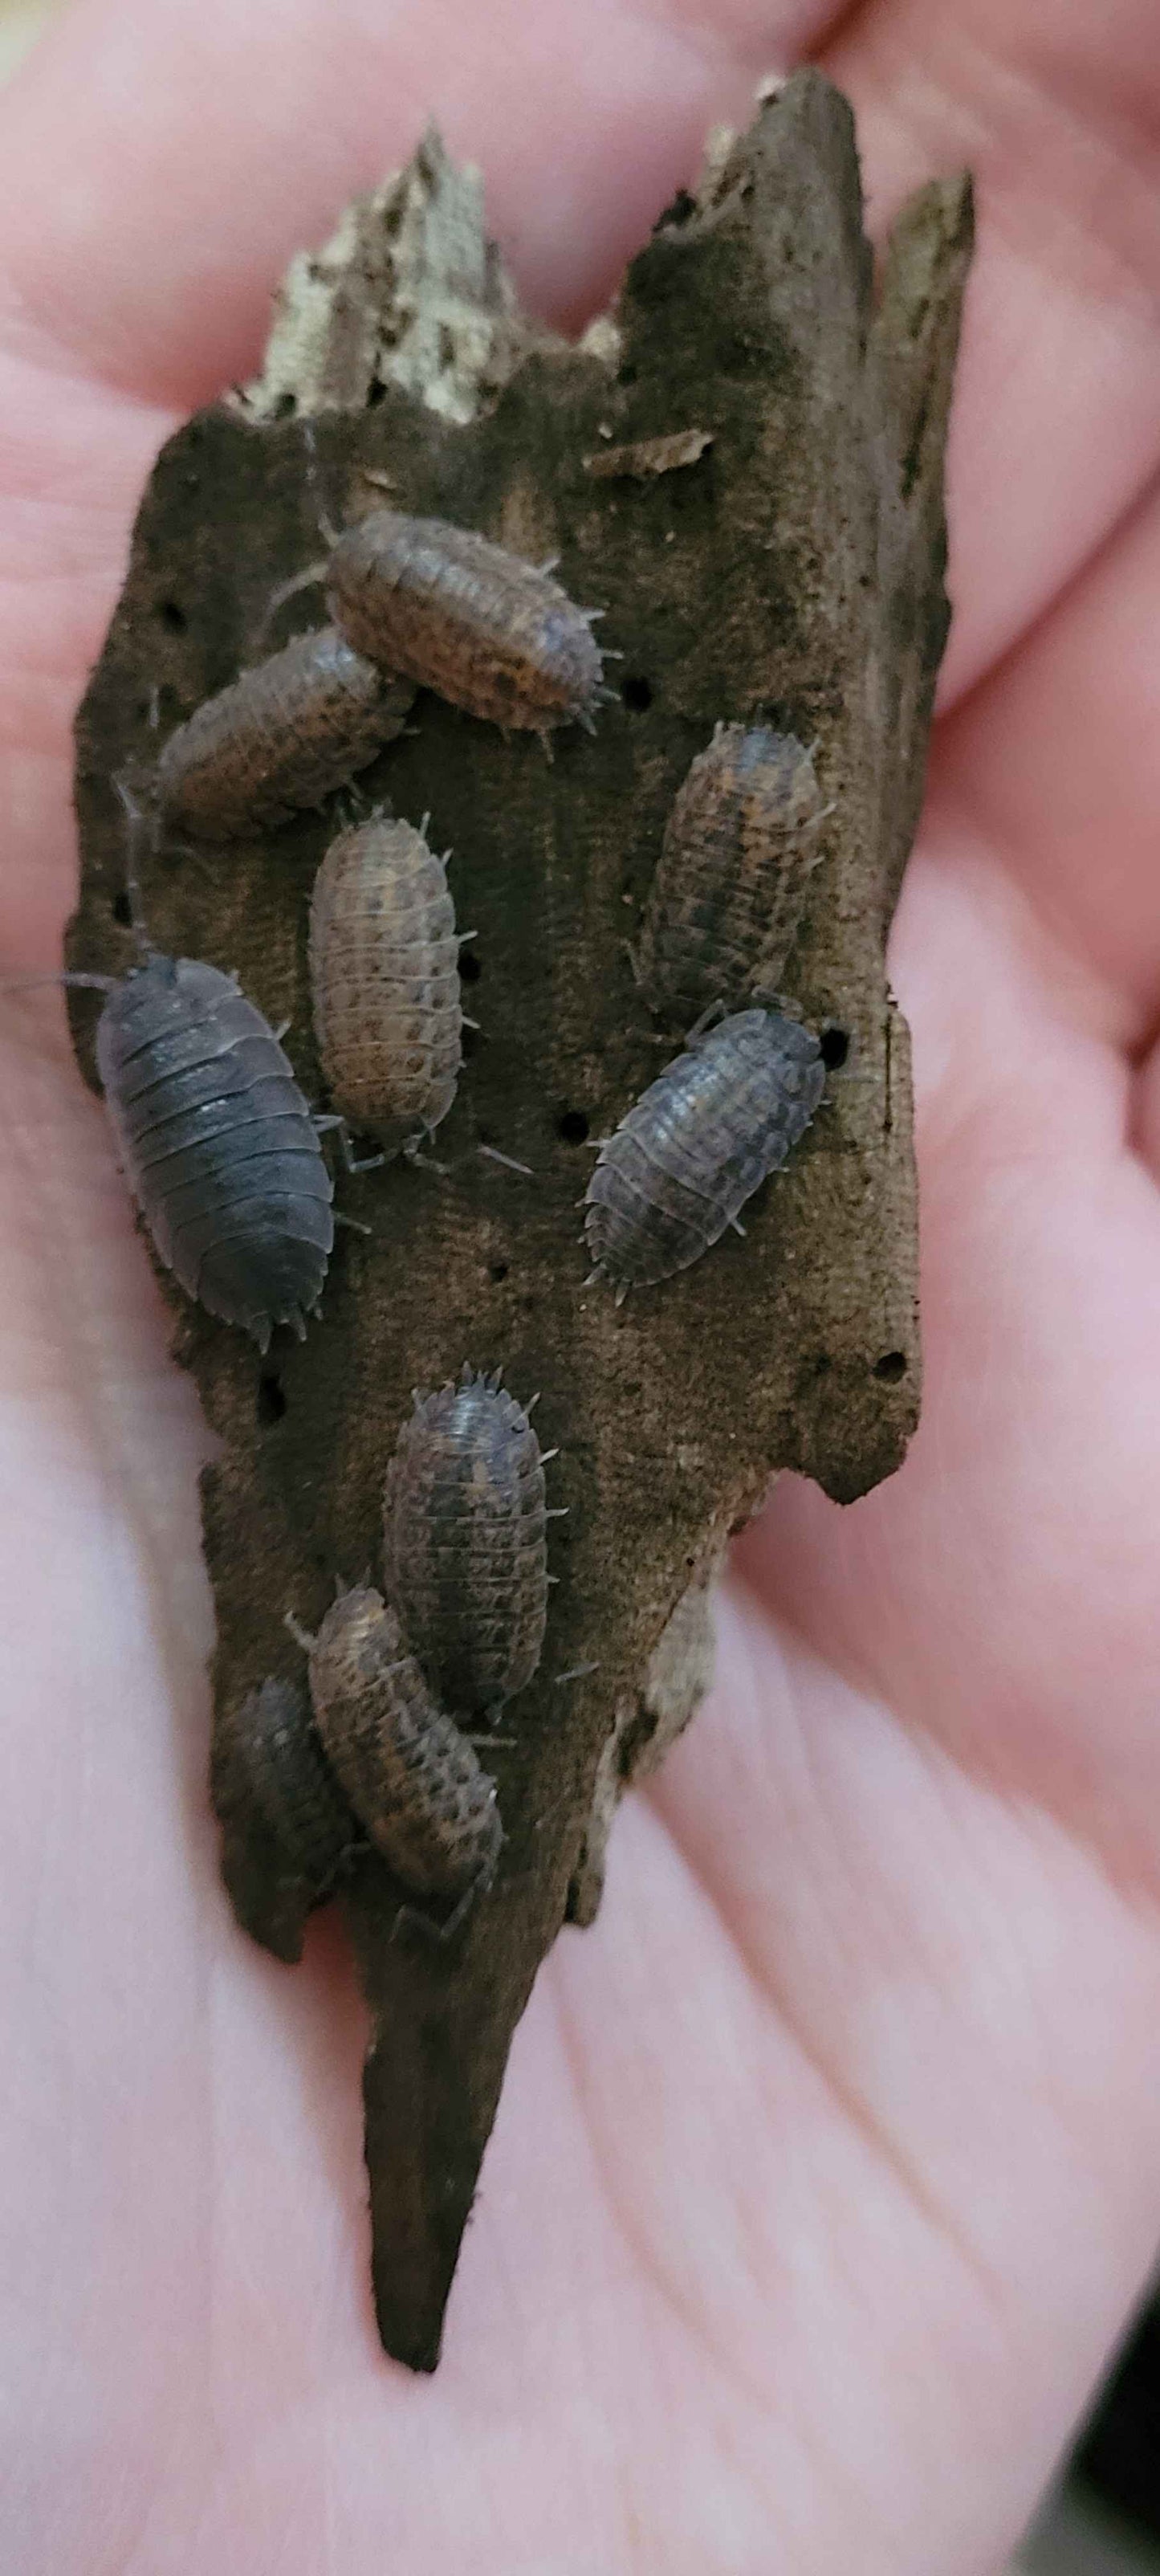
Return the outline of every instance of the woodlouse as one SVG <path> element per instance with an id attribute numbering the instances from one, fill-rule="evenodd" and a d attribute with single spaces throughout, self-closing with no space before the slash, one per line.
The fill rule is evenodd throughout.
<path id="1" fill-rule="evenodd" d="M 638 954 L 639 978 L 651 1004 L 681 1027 L 716 1003 L 735 1009 L 753 991 L 774 989 L 800 924 L 809 880 L 820 855 L 815 830 L 821 818 L 820 793 L 812 755 L 795 736 L 756 726 L 718 724 L 710 745 L 693 761 L 671 809 L 644 918 Z"/>
<path id="2" fill-rule="evenodd" d="M 339 1595 L 308 1648 L 310 1689 L 318 1730 L 329 1759 L 366 1833 L 403 1884 L 418 1897 L 453 1900 L 467 1898 L 491 1877 L 503 1838 L 495 1785 L 466 1736 L 438 1704 L 414 1656 L 406 1649 L 397 1617 L 374 1588 L 363 1584 Z"/>
<path id="3" fill-rule="evenodd" d="M 234 1735 L 236 1761 L 249 1796 L 295 1870 L 318 1897 L 329 1888 L 350 1852 L 364 1839 L 362 1829 L 326 1755 L 305 1693 L 298 1683 L 269 1677 L 247 1697 L 238 1715 Z"/>
<path id="4" fill-rule="evenodd" d="M 431 850 L 422 832 L 402 820 L 379 816 L 340 833 L 329 847 L 315 882 L 310 913 L 309 955 L 314 1022 L 324 1073 L 334 1107 L 355 1130 L 372 1134 L 393 1154 L 434 1130 L 452 1104 L 460 1065 L 462 1016 L 454 912 L 443 860 Z"/>
<path id="5" fill-rule="evenodd" d="M 633 1105 L 612 1136 L 604 1140 L 586 1195 L 585 1234 L 596 1269 L 614 1284 L 618 1304 L 631 1286 L 657 1282 L 692 1264 L 737 1220 L 740 1209 L 769 1174 L 782 1165 L 810 1122 L 824 1089 L 825 1071 L 817 1039 L 806 1027 L 771 1008 L 757 1007 L 729 1016 L 690 1043 Z"/>
<path id="6" fill-rule="evenodd" d="M 405 674 L 467 712 L 501 726 L 547 733 L 564 722 L 579 721 L 590 729 L 601 694 L 602 656 L 590 629 L 596 612 L 577 608 L 546 568 L 537 568 L 481 535 L 445 521 L 376 509 L 337 538 L 326 569 L 328 610 L 356 650 Z"/>
<path id="7" fill-rule="evenodd" d="M 545 1461 L 526 1411 L 498 1382 L 465 1367 L 458 1383 L 414 1397 L 415 1411 L 402 1430 L 387 1472 L 384 1500 L 384 1562 L 386 1586 L 408 1640 L 442 1704 L 461 1712 L 495 1708 L 530 1681 L 540 1660 L 547 1616 Z"/>
<path id="8" fill-rule="evenodd" d="M 153 953 L 110 988 L 95 1034 L 96 1060 L 127 1177 L 161 1261 L 210 1313 L 246 1330 L 265 1351 L 274 1325 L 287 1322 L 303 1337 L 306 1314 L 316 1311 L 333 1242 L 332 1186 L 308 1105 L 269 1023 L 231 977 L 211 964 Z"/>
<path id="9" fill-rule="evenodd" d="M 316 806 L 369 762 L 401 731 L 415 694 L 413 683 L 398 678 L 355 651 L 335 626 L 302 634 L 204 702 L 167 738 L 155 772 L 155 801 L 160 820 L 199 839 L 219 839 L 283 821 L 300 809 Z"/>

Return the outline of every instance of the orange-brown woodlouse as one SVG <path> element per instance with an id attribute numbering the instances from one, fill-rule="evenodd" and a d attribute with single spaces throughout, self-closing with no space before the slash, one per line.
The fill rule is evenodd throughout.
<path id="1" fill-rule="evenodd" d="M 494 1377 L 478 1376 L 466 1364 L 459 1382 L 416 1397 L 414 1413 L 402 1430 L 387 1472 L 384 1500 L 384 1562 L 386 1587 L 407 1639 L 442 1704 L 458 1711 L 485 1711 L 498 1706 L 530 1681 L 540 1660 L 547 1616 L 545 1463 L 555 1452 L 542 1453 L 527 1413 Z"/>
<path id="2" fill-rule="evenodd" d="M 825 1068 L 817 1038 L 800 1023 L 771 1008 L 757 1007 L 727 1017 L 706 1033 L 694 1034 L 685 1050 L 655 1079 L 603 1144 L 586 1195 L 585 1237 L 598 1274 L 610 1279 L 619 1305 L 631 1286 L 655 1283 L 694 1263 L 732 1224 L 739 1233 L 738 1212 L 769 1174 L 783 1165 L 809 1124 L 824 1089 Z"/>
<path id="3" fill-rule="evenodd" d="M 329 847 L 315 882 L 310 913 L 309 956 L 314 1022 L 323 1069 L 334 1107 L 356 1132 L 372 1134 L 389 1154 L 413 1146 L 434 1130 L 452 1104 L 461 1060 L 462 1015 L 454 911 L 443 860 L 430 849 L 423 832 L 405 821 L 380 815 L 340 833 Z"/>
<path id="4" fill-rule="evenodd" d="M 305 1692 L 297 1682 L 269 1677 L 245 1699 L 236 1723 L 234 1741 L 237 1764 L 252 1801 L 294 1870 L 305 1880 L 316 1898 L 328 1891 L 349 1855 L 365 1840 L 364 1833 L 324 1751 Z"/>
<path id="5" fill-rule="evenodd" d="M 401 731 L 415 694 L 414 687 L 358 653 L 334 626 L 302 634 L 204 702 L 170 735 L 159 757 L 154 778 L 154 803 L 161 823 L 200 839 L 221 839 L 287 820 L 296 811 L 317 805 L 375 757 Z"/>
<path id="6" fill-rule="evenodd" d="M 366 1834 L 405 1887 L 417 1897 L 456 1904 L 449 1932 L 474 1894 L 491 1879 L 503 1839 L 495 1785 L 469 1740 L 435 1699 L 414 1656 L 407 1651 L 397 1617 L 374 1588 L 364 1584 L 340 1594 L 312 1640 L 303 1633 L 315 1719 L 328 1758 Z"/>
<path id="7" fill-rule="evenodd" d="M 423 685 L 469 713 L 507 728 L 535 730 L 545 737 L 558 725 L 577 720 L 592 731 L 594 712 L 602 697 L 602 655 L 590 628 L 599 611 L 577 608 L 546 567 L 534 566 L 474 531 L 382 508 L 352 525 L 335 542 L 327 567 L 328 611 L 356 650 Z"/>
<path id="8" fill-rule="evenodd" d="M 824 814 L 812 754 L 797 738 L 759 725 L 719 724 L 707 749 L 694 759 L 671 809 L 645 912 L 637 959 L 639 978 L 651 1005 L 679 1026 L 686 1026 L 715 1003 L 735 1010 L 752 992 L 774 990 L 800 924 L 810 878 L 820 854 L 815 831 Z"/>

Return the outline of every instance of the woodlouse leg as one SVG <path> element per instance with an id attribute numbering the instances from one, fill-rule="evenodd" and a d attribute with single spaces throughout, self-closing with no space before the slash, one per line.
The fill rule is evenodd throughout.
<path id="1" fill-rule="evenodd" d="M 483 1157 L 492 1161 L 525 1177 L 536 1177 L 534 1169 L 488 1144 L 480 1144 L 477 1148 L 478 1153 Z"/>
<path id="2" fill-rule="evenodd" d="M 313 1652 L 316 1642 L 316 1637 L 305 1629 L 291 1610 L 284 1613 L 284 1624 L 295 1641 L 308 1656 Z"/>
<path id="3" fill-rule="evenodd" d="M 400 1905 L 392 1929 L 392 1940 L 404 1923 L 415 1927 L 428 1939 L 440 1945 L 448 1944 L 458 1931 L 480 1895 L 486 1893 L 494 1875 L 494 1868 L 489 1868 L 470 1883 L 449 1917 L 443 1922 L 406 1903 Z"/>
<path id="4" fill-rule="evenodd" d="M 264 642 L 275 617 L 288 600 L 307 589 L 319 586 L 326 580 L 328 565 L 326 559 L 319 559 L 305 569 L 276 587 L 269 597 L 260 620 L 250 639 L 250 650 L 257 650 Z"/>
<path id="5" fill-rule="evenodd" d="M 554 1686 L 561 1686 L 578 1679 L 592 1676 L 600 1671 L 600 1662 L 587 1662 L 567 1669 L 554 1677 Z"/>
<path id="6" fill-rule="evenodd" d="M 346 1173 L 353 1176 L 380 1168 L 387 1162 L 387 1156 L 383 1153 L 360 1157 L 354 1154 L 348 1122 L 340 1115 L 332 1113 L 316 1118 L 314 1122 L 318 1131 L 328 1128 L 334 1131 L 339 1152 Z"/>

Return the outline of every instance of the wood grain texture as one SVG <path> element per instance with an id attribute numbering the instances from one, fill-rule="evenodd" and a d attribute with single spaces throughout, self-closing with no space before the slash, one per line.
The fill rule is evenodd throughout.
<path id="1" fill-rule="evenodd" d="M 199 415 L 166 447 L 142 505 L 126 587 L 78 723 L 78 800 L 85 868 L 69 963 L 123 972 L 131 945 L 113 916 L 125 858 L 111 772 L 148 755 L 150 690 L 160 688 L 163 731 L 236 673 L 272 589 L 318 554 L 317 500 L 356 510 L 368 470 L 400 509 L 456 520 L 541 562 L 555 554 L 570 597 L 603 606 L 621 702 L 544 750 L 420 695 L 410 731 L 367 773 L 369 791 L 452 847 L 457 916 L 478 934 L 471 1009 L 481 1024 L 438 1144 L 447 1173 L 399 1164 L 339 1185 L 338 1202 L 372 1229 L 339 1239 L 320 1321 L 301 1348 L 280 1334 L 264 1365 L 247 1343 L 175 1299 L 178 1357 L 194 1370 L 221 1452 L 204 1479 L 204 1533 L 217 1604 L 215 1783 L 227 1881 L 241 1922 L 283 1958 L 297 1956 L 310 1895 L 238 1789 L 232 1730 L 249 1691 L 298 1669 L 283 1612 L 318 1626 L 334 1586 L 379 1565 L 381 1479 L 416 1386 L 439 1386 L 468 1362 L 541 1401 L 536 1430 L 554 1448 L 555 1572 L 543 1659 L 491 1755 L 505 1839 L 495 1882 L 444 1949 L 396 1925 L 400 1891 L 376 1854 L 358 1860 L 341 1898 L 374 2021 L 365 2092 L 377 2316 L 388 2351 L 429 2369 L 516 2022 L 567 1908 L 590 1920 L 616 1788 L 644 1764 L 653 1728 L 675 1734 L 705 1677 L 701 1586 L 778 1467 L 799 1468 L 848 1501 L 898 1465 L 916 1416 L 915 1209 L 906 1031 L 883 980 L 884 937 L 919 806 L 930 704 L 945 631 L 942 450 L 971 224 L 966 182 L 930 187 L 902 217 L 875 310 L 850 110 L 819 75 L 802 74 L 765 107 L 698 199 L 681 198 L 632 266 L 617 314 L 575 351 L 522 338 L 481 241 L 476 266 L 502 324 L 503 367 L 490 324 L 475 389 L 426 394 L 416 323 L 407 385 L 367 367 L 391 331 L 359 302 L 394 292 L 367 205 L 349 221 L 352 264 L 313 280 L 300 404 L 283 311 L 276 390 Z M 580 1139 L 607 1134 L 659 1069 L 654 1033 L 627 960 L 676 790 L 719 721 L 766 721 L 813 745 L 827 816 L 792 962 L 792 1005 L 862 1079 L 837 1076 L 789 1171 L 752 1203 L 746 1233 L 621 1308 L 586 1276 L 578 1205 L 592 1165 Z M 152 861 L 143 882 L 150 932 L 169 949 L 226 963 L 276 1024 L 308 1096 L 327 1105 L 309 1017 L 309 890 L 334 822 L 304 816 L 276 834 Z M 586 458 L 688 429 L 712 437 L 695 462 L 649 479 L 593 479 Z M 91 1007 L 70 996 L 81 1061 L 91 1076 Z M 301 412 L 323 389 L 334 409 L 317 411 L 311 482 Z"/>

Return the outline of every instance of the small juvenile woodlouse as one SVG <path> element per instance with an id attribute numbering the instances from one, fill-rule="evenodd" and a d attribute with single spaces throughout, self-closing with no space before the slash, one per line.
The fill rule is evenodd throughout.
<path id="1" fill-rule="evenodd" d="M 825 1071 L 817 1039 L 808 1029 L 772 1008 L 756 1007 L 725 1018 L 705 1034 L 694 1033 L 688 1045 L 635 1102 L 612 1136 L 604 1140 L 586 1195 L 585 1235 L 595 1264 L 592 1277 L 604 1274 L 614 1286 L 618 1305 L 631 1286 L 655 1283 L 694 1263 L 731 1224 L 742 1233 L 737 1213 L 769 1174 L 783 1165 L 813 1117 L 824 1087 Z"/>
<path id="2" fill-rule="evenodd" d="M 274 1325 L 288 1323 L 303 1337 L 306 1314 L 316 1312 L 333 1243 L 332 1185 L 308 1105 L 269 1023 L 231 977 L 211 964 L 152 952 L 121 980 L 72 976 L 65 981 L 91 983 L 108 992 L 95 1035 L 96 1060 L 124 1168 L 160 1260 L 206 1311 L 246 1330 L 265 1351 Z"/>
<path id="3" fill-rule="evenodd" d="M 809 880 L 820 856 L 815 830 L 823 815 L 812 753 L 795 736 L 756 726 L 718 724 L 709 747 L 693 761 L 670 811 L 637 952 L 640 980 L 650 1003 L 680 1027 L 717 1002 L 736 1009 L 750 993 L 774 990 L 800 924 Z"/>
<path id="4" fill-rule="evenodd" d="M 469 1900 L 493 1875 L 503 1837 L 495 1785 L 466 1736 L 437 1703 L 414 1656 L 406 1649 L 397 1617 L 376 1589 L 364 1584 L 339 1595 L 314 1638 L 300 1637 L 309 1654 L 309 1683 L 316 1721 L 325 1751 L 367 1835 L 400 1880 L 415 1896 L 438 1900 Z"/>
<path id="5" fill-rule="evenodd" d="M 458 1711 L 484 1711 L 498 1706 L 530 1681 L 540 1661 L 547 1615 L 545 1463 L 556 1452 L 542 1453 L 527 1413 L 494 1376 L 476 1375 L 466 1363 L 459 1382 L 415 1397 L 415 1411 L 400 1436 L 386 1475 L 384 1502 L 385 1583 L 407 1639 L 442 1704 Z"/>
<path id="6" fill-rule="evenodd" d="M 309 953 L 314 1022 L 323 1069 L 334 1107 L 355 1131 L 372 1134 L 391 1155 L 433 1132 L 452 1104 L 461 1060 L 462 1017 L 454 911 L 443 860 L 430 849 L 423 832 L 404 821 L 381 815 L 340 833 L 330 845 L 316 879 L 311 903 Z"/>
<path id="7" fill-rule="evenodd" d="M 299 636 L 206 700 L 170 735 L 157 761 L 154 794 L 159 820 L 198 839 L 225 839 L 257 826 L 281 823 L 298 810 L 319 805 L 401 732 L 415 693 L 413 686 L 360 655 L 332 625 Z"/>
<path id="8" fill-rule="evenodd" d="M 246 1787 L 260 1815 L 296 1871 L 317 1897 L 329 1890 L 348 1855 L 364 1840 L 363 1831 L 326 1755 L 305 1694 L 298 1683 L 269 1677 L 247 1697 L 238 1715 L 234 1735 L 237 1762 Z"/>
<path id="9" fill-rule="evenodd" d="M 592 731 L 594 712 L 602 697 L 602 655 L 591 632 L 591 620 L 602 612 L 577 608 L 546 568 L 537 568 L 481 535 L 441 520 L 380 509 L 357 522 L 337 538 L 327 568 L 328 611 L 355 649 L 426 686 L 468 713 L 507 728 L 535 730 L 545 737 L 557 725 L 577 720 Z"/>

